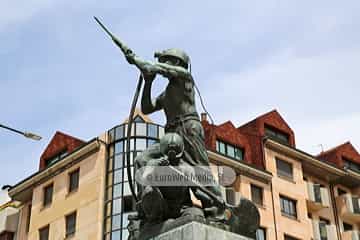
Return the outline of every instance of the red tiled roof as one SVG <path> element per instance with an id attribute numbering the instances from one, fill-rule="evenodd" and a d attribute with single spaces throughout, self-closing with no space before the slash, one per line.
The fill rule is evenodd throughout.
<path id="1" fill-rule="evenodd" d="M 348 141 L 335 147 L 320 153 L 317 157 L 318 158 L 323 161 L 326 161 L 335 164 L 339 167 L 342 168 L 344 165 L 344 157 L 349 160 L 360 164 L 360 155 L 358 152 L 351 143 L 352 142 Z"/>
<path id="2" fill-rule="evenodd" d="M 264 169 L 263 154 L 263 138 L 265 135 L 265 125 L 268 125 L 288 135 L 291 147 L 295 147 L 295 137 L 293 131 L 277 111 L 278 110 L 272 110 L 237 128 L 234 125 L 231 121 L 228 121 L 219 125 L 211 125 L 207 120 L 202 121 L 205 132 L 205 140 L 206 146 L 209 150 L 216 151 L 216 139 L 218 139 L 244 149 L 244 159 L 247 163 L 255 165 L 257 167 Z"/>
<path id="3" fill-rule="evenodd" d="M 52 138 L 42 154 L 40 158 L 39 169 L 40 170 L 44 169 L 46 166 L 46 160 L 47 160 L 53 157 L 63 151 L 66 150 L 67 154 L 73 151 L 80 146 L 85 143 L 85 141 L 59 131 L 57 131 Z"/>

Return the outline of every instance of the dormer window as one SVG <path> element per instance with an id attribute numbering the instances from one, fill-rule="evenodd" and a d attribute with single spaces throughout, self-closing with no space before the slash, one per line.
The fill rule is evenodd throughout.
<path id="1" fill-rule="evenodd" d="M 265 126 L 265 136 L 266 136 L 274 140 L 287 145 L 289 144 L 289 136 L 288 134 L 281 131 L 273 127 L 266 125 Z"/>
<path id="2" fill-rule="evenodd" d="M 243 160 L 244 154 L 244 150 L 240 148 L 230 144 L 223 142 L 219 140 L 216 140 L 216 151 L 231 158 L 233 158 L 239 160 Z"/>
<path id="3" fill-rule="evenodd" d="M 347 158 L 343 157 L 342 158 L 344 162 L 344 168 L 355 171 L 359 173 L 360 173 L 360 164 L 354 162 Z"/>
<path id="4" fill-rule="evenodd" d="M 66 149 L 64 149 L 64 150 L 60 152 L 52 157 L 46 160 L 46 167 L 47 167 L 55 163 L 66 156 L 68 154 Z"/>

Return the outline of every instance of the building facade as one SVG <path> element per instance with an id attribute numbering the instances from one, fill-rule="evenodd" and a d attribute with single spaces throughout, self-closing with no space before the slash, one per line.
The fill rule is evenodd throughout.
<path id="1" fill-rule="evenodd" d="M 360 155 L 349 142 L 321 153 L 317 156 L 313 156 L 296 148 L 294 132 L 275 109 L 239 127 L 235 127 L 230 121 L 219 125 L 209 124 L 204 117 L 202 122 L 206 132 L 207 138 L 206 143 L 211 162 L 220 165 L 231 165 L 236 171 L 238 177 L 234 184 L 227 187 L 224 195 L 228 201 L 233 202 L 239 196 L 244 196 L 257 204 L 261 217 L 261 227 L 258 231 L 257 238 L 262 239 L 280 240 L 303 239 L 328 240 L 359 240 L 360 220 L 359 202 L 360 180 Z"/>
<path id="2" fill-rule="evenodd" d="M 236 204 L 241 196 L 250 199 L 258 206 L 261 217 L 261 227 L 257 233 L 257 239 L 282 240 L 300 239 L 331 240 L 359 240 L 360 220 L 360 155 L 349 142 L 315 156 L 306 153 L 296 148 L 294 132 L 275 109 L 237 128 L 229 121 L 218 125 L 210 124 L 204 114 L 201 119 L 206 137 L 205 141 L 213 171 L 216 176 L 223 174 L 221 166 L 230 166 L 236 173 L 236 180 L 227 186 L 222 187 L 224 198 L 230 203 Z M 135 202 L 131 196 L 126 169 L 127 155 L 125 142 L 127 125 L 126 121 L 89 141 L 84 141 L 60 132 L 56 133 L 40 158 L 39 171 L 13 186 L 8 192 L 13 201 L 17 203 L 18 218 L 16 228 L 12 230 L 12 238 L 21 240 L 70 239 L 86 239 L 111 240 L 126 239 L 128 235 L 126 228 L 128 222 L 127 216 L 135 211 Z M 134 157 L 148 146 L 157 142 L 164 135 L 164 129 L 139 112 L 136 113 L 129 151 L 131 169 Z"/>

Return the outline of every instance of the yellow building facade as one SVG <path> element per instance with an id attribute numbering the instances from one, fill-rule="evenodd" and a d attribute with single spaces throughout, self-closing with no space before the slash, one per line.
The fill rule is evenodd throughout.
<path id="1" fill-rule="evenodd" d="M 236 172 L 236 179 L 232 184 L 223 187 L 223 194 L 226 201 L 236 203 L 242 196 L 256 202 L 261 216 L 260 228 L 256 239 L 281 240 L 301 239 L 306 240 L 359 240 L 360 220 L 359 198 L 360 192 L 360 172 L 356 171 L 357 151 L 343 150 L 347 160 L 354 164 L 344 168 L 332 162 L 330 155 L 322 154 L 316 157 L 297 149 L 294 145 L 285 143 L 267 135 L 260 135 L 261 143 L 258 147 L 260 154 L 256 155 L 252 148 L 253 139 L 244 140 L 246 136 L 240 134 L 238 141 L 233 137 L 240 128 L 221 130 L 225 135 L 217 134 L 209 134 L 206 119 L 202 119 L 207 137 L 208 155 L 215 175 L 219 175 L 219 166 L 229 166 Z M 59 138 L 50 143 L 47 149 L 49 157 L 44 158 L 39 171 L 13 186 L 8 192 L 12 200 L 20 203 L 18 222 L 14 238 L 19 240 L 66 239 L 112 240 L 126 239 L 128 234 L 126 228 L 128 214 L 134 212 L 134 203 L 130 196 L 124 164 L 119 166 L 117 160 L 123 163 L 124 147 L 123 143 L 125 135 L 126 122 L 91 140 L 80 144 L 64 154 L 63 150 L 71 148 L 71 138 Z M 142 150 L 164 134 L 163 129 L 138 112 L 133 138 L 132 159 Z M 272 125 L 271 130 L 276 132 L 276 124 L 265 122 L 265 126 Z M 65 142 L 64 146 L 57 149 L 59 142 Z M 209 135 L 215 139 L 212 147 Z M 53 156 L 62 156 L 55 161 Z M 337 153 L 342 153 L 342 149 L 336 149 Z M 244 130 L 242 134 L 250 134 Z"/>

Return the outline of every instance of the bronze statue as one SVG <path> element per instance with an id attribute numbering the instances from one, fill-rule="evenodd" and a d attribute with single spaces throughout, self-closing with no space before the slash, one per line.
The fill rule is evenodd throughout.
<path id="1" fill-rule="evenodd" d="M 142 59 L 123 43 L 115 37 L 95 18 L 116 44 L 122 51 L 127 61 L 138 68 L 145 81 L 144 87 L 142 92 L 141 109 L 144 114 L 149 114 L 163 109 L 166 116 L 165 136 L 161 139 L 159 144 L 154 144 L 137 156 L 135 160 L 135 170 L 148 166 L 169 166 L 192 167 L 201 166 L 210 171 L 209 162 L 206 149 L 204 132 L 195 105 L 195 83 L 190 71 L 190 58 L 185 52 L 179 49 L 169 49 L 155 53 L 156 62 L 150 62 Z M 193 186 L 162 187 L 154 186 L 144 186 L 138 185 L 137 202 L 137 215 L 132 217 L 130 227 L 130 239 L 136 239 L 141 238 L 141 232 L 145 229 L 165 222 L 171 224 L 175 219 L 187 217 L 222 225 L 227 229 L 253 238 L 258 225 L 259 216 L 255 206 L 249 201 L 241 198 L 241 204 L 236 207 L 226 204 L 221 195 L 220 187 L 216 184 L 204 186 L 198 184 Z M 154 101 L 151 97 L 151 90 L 152 84 L 157 74 L 164 76 L 169 80 L 167 87 Z M 194 206 L 190 197 L 190 190 L 201 202 L 202 208 Z M 253 214 L 253 219 L 247 219 L 246 212 Z"/>

